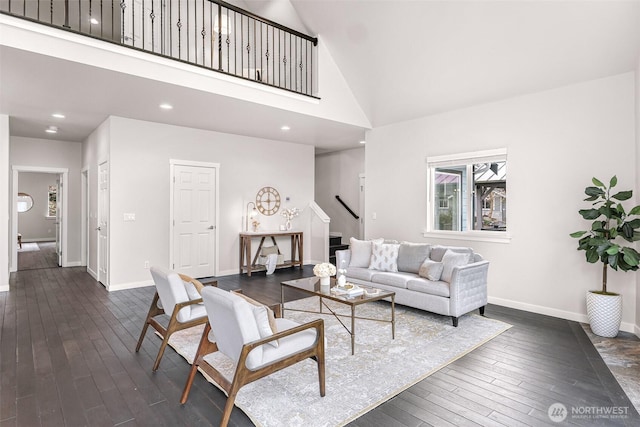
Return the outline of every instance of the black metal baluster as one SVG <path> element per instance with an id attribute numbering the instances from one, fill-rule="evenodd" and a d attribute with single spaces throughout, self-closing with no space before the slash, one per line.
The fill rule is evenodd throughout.
<path id="1" fill-rule="evenodd" d="M 146 48 L 145 38 L 146 34 L 145 27 L 145 0 L 142 0 L 142 9 L 141 13 L 142 29 L 142 49 Z M 135 0 L 134 0 L 134 2 L 135 4 Z"/>
<path id="2" fill-rule="evenodd" d="M 121 22 L 121 34 L 122 32 L 121 39 L 121 43 L 125 44 L 125 12 L 126 4 L 124 0 L 121 0 L 120 6 L 121 10 L 122 17 Z"/>
<path id="3" fill-rule="evenodd" d="M 115 40 L 115 36 L 114 32 L 115 26 L 114 28 L 115 21 L 114 17 L 115 17 L 114 3 L 113 5 L 114 0 L 111 0 L 111 33 L 110 33 L 112 41 L 113 40 Z"/>
<path id="4" fill-rule="evenodd" d="M 178 31 L 178 58 L 181 59 L 181 29 L 182 25 L 181 20 L 181 2 L 182 1 L 178 0 L 178 19 L 177 23 Z"/>
<path id="5" fill-rule="evenodd" d="M 283 66 L 281 70 L 279 64 L 279 87 L 282 87 L 281 76 L 282 71 L 284 70 L 284 76 L 285 86 L 286 84 L 286 37 L 282 39 L 285 45 L 285 54 L 282 60 Z M 282 45 L 280 45 L 280 36 L 281 30 L 279 30 L 278 38 L 279 40 L 279 44 L 280 56 L 282 56 Z"/>
<path id="6" fill-rule="evenodd" d="M 263 59 L 262 55 L 263 47 L 263 28 L 262 26 L 263 24 L 261 20 L 260 25 L 260 79 L 258 80 L 262 81 L 263 79 L 262 73 L 263 71 Z"/>
<path id="7" fill-rule="evenodd" d="M 202 38 L 202 65 L 205 66 L 205 37 L 206 33 L 205 26 L 205 11 L 204 0 L 202 2 L 202 28 L 201 32 Z"/>
<path id="8" fill-rule="evenodd" d="M 250 41 L 250 17 L 247 17 L 247 48 L 246 46 L 247 54 L 247 78 L 250 78 L 250 50 L 251 46 Z M 244 75 L 244 69 L 243 71 L 243 77 Z"/>
<path id="9" fill-rule="evenodd" d="M 243 75 L 243 59 L 242 47 L 244 44 L 244 34 L 243 17 L 241 14 L 240 18 L 241 24 L 240 33 L 241 35 L 239 48 L 240 46 L 240 62 L 241 74 Z M 237 72 L 236 70 L 236 74 L 237 76 Z"/>
<path id="10" fill-rule="evenodd" d="M 135 1 L 133 1 L 132 4 L 132 13 L 131 17 L 132 25 L 132 46 L 135 46 L 135 27 L 136 29 L 135 20 Z"/>
<path id="11" fill-rule="evenodd" d="M 293 90 L 293 82 L 292 77 L 293 79 L 293 74 L 295 71 L 295 62 L 293 61 L 292 48 L 291 34 L 289 34 L 289 68 L 289 81 L 290 81 L 289 85 L 289 89 Z"/>
<path id="12" fill-rule="evenodd" d="M 151 51 L 155 53 L 155 0 L 151 0 L 152 5 L 151 6 L 151 11 L 150 15 L 151 23 L 151 41 L 152 39 L 151 46 Z"/>
<path id="13" fill-rule="evenodd" d="M 92 24 L 93 26 L 92 19 L 93 19 L 92 12 L 92 0 L 89 0 L 89 34 L 92 34 Z"/>
<path id="14" fill-rule="evenodd" d="M 237 32 L 237 14 L 234 10 L 234 74 L 237 75 L 237 56 L 238 40 L 236 30 Z M 240 47 L 241 45 L 241 40 L 240 42 Z"/>
<path id="15" fill-rule="evenodd" d="M 254 47 L 254 78 L 255 80 L 259 80 L 259 74 L 257 70 L 257 59 L 256 61 L 257 55 L 257 50 L 256 21 L 257 20 L 253 19 L 253 23 L 254 41 L 253 45 Z"/>
<path id="16" fill-rule="evenodd" d="M 38 0 L 37 7 L 37 19 L 39 22 L 40 18 L 40 0 Z M 9 4 L 10 6 L 10 1 Z"/>
<path id="17" fill-rule="evenodd" d="M 69 20 L 68 6 L 68 2 L 65 2 L 65 25 L 68 29 L 69 27 L 69 23 L 68 18 Z M 50 23 L 53 24 L 53 0 L 51 0 L 50 3 Z"/>
<path id="18" fill-rule="evenodd" d="M 266 81 L 269 85 L 269 36 L 269 25 L 267 25 L 266 30 L 266 51 L 265 55 L 266 59 Z"/>
<path id="19" fill-rule="evenodd" d="M 100 0 L 100 37 L 103 38 L 103 23 L 104 19 L 103 10 L 103 0 Z"/>
<path id="20" fill-rule="evenodd" d="M 226 36 L 227 54 L 227 72 L 230 72 L 230 35 L 229 14 L 230 12 L 228 8 L 227 11 L 227 32 Z M 234 13 L 234 25 L 235 23 L 235 11 Z M 220 37 L 222 37 L 221 34 Z"/>
<path id="21" fill-rule="evenodd" d="M 210 2 L 209 5 L 209 28 L 211 28 L 211 41 L 209 44 L 209 49 L 211 54 L 210 62 L 211 60 L 211 67 L 213 70 L 213 47 L 214 49 L 213 41 L 213 37 L 214 39 L 216 33 L 214 28 L 212 27 L 215 25 L 213 21 L 213 6 Z M 222 16 L 218 19 L 222 21 Z"/>
<path id="22" fill-rule="evenodd" d="M 160 50 L 162 55 L 165 55 L 165 18 L 166 6 L 164 2 L 164 0 L 160 0 Z"/>

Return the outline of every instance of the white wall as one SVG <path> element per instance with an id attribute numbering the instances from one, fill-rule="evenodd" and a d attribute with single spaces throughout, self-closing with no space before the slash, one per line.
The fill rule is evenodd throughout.
<path id="1" fill-rule="evenodd" d="M 490 261 L 489 290 L 490 302 L 575 320 L 586 321 L 585 292 L 601 285 L 600 265 L 585 263 L 584 252 L 576 251 L 577 241 L 568 234 L 584 228 L 586 224 L 576 211 L 585 207 L 584 190 L 594 175 L 605 181 L 615 174 L 619 177 L 619 189 L 630 189 L 636 185 L 636 157 L 634 127 L 634 73 L 628 73 L 607 78 L 375 129 L 368 132 L 366 151 L 366 236 L 472 246 Z M 508 243 L 449 241 L 423 238 L 426 219 L 426 157 L 498 148 L 508 148 L 508 228 L 513 240 Z M 632 331 L 636 312 L 636 278 L 634 274 L 611 272 L 608 289 L 622 294 L 624 302 L 623 329 Z M 377 220 L 370 218 L 376 212 Z"/>
<path id="2" fill-rule="evenodd" d="M 350 237 L 360 238 L 359 233 L 359 220 L 355 219 L 335 198 L 337 194 L 356 214 L 360 215 L 359 204 L 360 200 L 359 183 L 359 174 L 364 173 L 365 153 L 365 148 L 346 150 L 317 155 L 315 159 L 316 164 L 315 185 L 315 197 L 318 204 L 331 219 L 330 228 L 331 232 L 342 232 L 342 241 L 348 243 Z"/>
<path id="3" fill-rule="evenodd" d="M 23 242 L 37 241 L 54 241 L 56 236 L 55 223 L 55 217 L 47 217 L 48 211 L 48 194 L 49 186 L 56 186 L 57 182 L 58 174 L 51 173 L 29 172 L 19 172 L 18 188 L 18 192 L 29 194 L 33 200 L 33 205 L 31 209 L 25 212 L 18 213 L 18 232 L 21 233 Z"/>
<path id="4" fill-rule="evenodd" d="M 81 265 L 81 259 L 81 157 L 82 147 L 81 143 L 19 137 L 11 136 L 10 160 L 12 166 L 29 166 L 55 168 L 67 168 L 69 181 L 67 189 L 68 202 L 67 223 L 67 265 Z M 19 174 L 19 183 L 22 174 Z"/>
<path id="5" fill-rule="evenodd" d="M 314 147 L 234 135 L 114 117 L 109 120 L 110 204 L 110 261 L 109 288 L 119 288 L 150 280 L 148 269 L 144 269 L 144 260 L 154 264 L 168 266 L 170 233 L 169 221 L 170 159 L 218 163 L 220 167 L 219 180 L 219 275 L 238 273 L 239 232 L 243 230 L 246 203 L 254 200 L 259 189 L 265 186 L 275 187 L 280 193 L 284 207 L 306 207 L 313 198 L 314 166 Z M 284 219 L 279 213 L 271 217 L 260 216 L 261 230 L 274 230 L 284 223 Z M 123 213 L 136 213 L 136 222 L 123 222 Z M 300 225 L 295 218 L 292 222 L 297 229 Z"/>
<path id="6" fill-rule="evenodd" d="M 0 273 L 0 292 L 4 292 L 9 291 L 9 268 L 10 228 L 9 221 L 10 203 L 11 199 L 9 185 L 10 163 L 9 152 L 10 140 L 9 117 L 0 113 L 0 169 L 5 172 L 0 174 L 0 243 Z"/>
<path id="7" fill-rule="evenodd" d="M 98 278 L 97 264 L 98 234 L 96 230 L 98 226 L 98 199 L 97 195 L 98 187 L 98 165 L 108 160 L 110 132 L 109 119 L 108 119 L 94 130 L 86 140 L 82 143 L 82 168 L 88 172 L 88 210 L 87 214 L 88 228 L 89 232 L 87 238 L 87 272 L 95 278 Z"/>

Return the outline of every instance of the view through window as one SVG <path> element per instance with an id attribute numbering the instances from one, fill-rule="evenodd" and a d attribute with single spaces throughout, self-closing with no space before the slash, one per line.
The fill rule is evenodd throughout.
<path id="1" fill-rule="evenodd" d="M 474 230 L 507 231 L 507 168 L 506 151 L 500 150 L 492 153 L 472 153 L 463 155 L 432 158 L 427 159 L 430 181 L 429 185 L 430 193 L 429 226 L 430 231 L 465 231 Z"/>

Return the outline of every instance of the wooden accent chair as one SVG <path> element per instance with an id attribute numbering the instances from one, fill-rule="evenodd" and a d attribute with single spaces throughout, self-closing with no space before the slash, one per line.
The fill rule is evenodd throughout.
<path id="1" fill-rule="evenodd" d="M 202 295 L 209 319 L 204 331 L 181 398 L 182 405 L 186 402 L 198 368 L 212 378 L 228 395 L 220 426 L 227 426 L 234 405 L 235 397 L 242 386 L 306 359 L 311 358 L 317 361 L 320 395 L 325 396 L 325 384 L 324 323 L 321 318 L 304 324 L 298 324 L 288 319 L 276 318 L 277 332 L 270 331 L 266 307 L 253 305 L 243 298 L 233 293 L 216 288 L 209 287 L 202 290 Z M 235 371 L 231 378 L 226 377 L 211 364 L 207 355 L 218 351 L 235 362 Z M 211 341 L 215 336 L 215 342 Z"/>
<path id="2" fill-rule="evenodd" d="M 138 352 L 145 337 L 147 330 L 150 325 L 161 335 L 163 339 L 152 370 L 157 371 L 170 337 L 174 332 L 202 324 L 207 323 L 207 314 L 200 293 L 204 287 L 202 283 L 188 276 L 153 266 L 150 270 L 156 287 L 156 291 L 139 338 L 135 351 Z M 156 316 L 165 315 L 171 314 L 166 328 L 155 319 Z M 215 281 L 212 285 L 217 286 Z"/>

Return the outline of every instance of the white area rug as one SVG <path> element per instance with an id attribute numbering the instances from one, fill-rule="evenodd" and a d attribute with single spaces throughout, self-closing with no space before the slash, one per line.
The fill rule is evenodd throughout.
<path id="1" fill-rule="evenodd" d="M 18 248 L 18 252 L 22 252 L 39 251 L 40 249 L 38 245 L 39 244 L 34 242 L 30 242 L 28 243 L 22 243 L 22 248 Z"/>
<path id="2" fill-rule="evenodd" d="M 235 404 L 245 412 L 257 426 L 341 426 L 362 415 L 511 327 L 506 323 L 472 314 L 461 317 L 457 328 L 452 327 L 450 317 L 440 316 L 396 305 L 396 338 L 391 339 L 391 324 L 365 320 L 356 320 L 356 342 L 355 355 L 351 355 L 350 336 L 333 316 L 289 311 L 285 311 L 285 317 L 302 323 L 320 316 L 325 320 L 325 333 L 328 343 L 326 350 L 326 397 L 319 396 L 317 364 L 309 359 L 243 387 L 238 394 Z M 191 364 L 202 333 L 202 326 L 172 334 L 169 344 Z M 356 307 L 356 316 L 390 319 L 390 304 L 382 301 Z M 317 296 L 285 304 L 287 308 L 318 310 Z M 347 314 L 349 308 L 329 301 L 334 310 Z"/>

